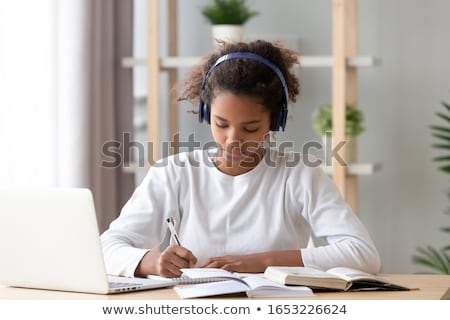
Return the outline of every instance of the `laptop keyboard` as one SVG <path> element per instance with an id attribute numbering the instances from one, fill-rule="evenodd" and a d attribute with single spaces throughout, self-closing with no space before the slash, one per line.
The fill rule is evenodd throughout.
<path id="1" fill-rule="evenodd" d="M 138 287 L 142 285 L 142 283 L 123 282 L 122 282 L 109 282 L 109 287 L 113 289 L 121 288 L 132 287 Z"/>

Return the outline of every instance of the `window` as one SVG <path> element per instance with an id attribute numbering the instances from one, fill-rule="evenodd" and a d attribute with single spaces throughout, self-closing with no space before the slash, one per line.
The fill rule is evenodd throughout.
<path id="1" fill-rule="evenodd" d="M 55 0 L 42 0 L 38 1 L 28 0 L 0 0 L 0 132 L 1 146 L 0 169 L 0 185 L 28 185 L 51 186 L 55 184 L 56 178 L 55 146 L 56 112 L 55 102 L 56 98 L 55 85 L 55 16 Z"/>

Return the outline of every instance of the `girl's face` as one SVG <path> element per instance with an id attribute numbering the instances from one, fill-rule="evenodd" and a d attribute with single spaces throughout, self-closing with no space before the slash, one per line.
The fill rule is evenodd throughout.
<path id="1" fill-rule="evenodd" d="M 211 105 L 211 130 L 215 141 L 219 146 L 219 151 L 217 157 L 215 157 L 215 163 L 219 170 L 230 175 L 238 175 L 251 170 L 257 165 L 264 155 L 264 150 L 262 144 L 270 128 L 270 111 L 262 104 L 258 98 L 246 95 L 236 95 L 228 91 L 224 91 L 217 94 Z"/>

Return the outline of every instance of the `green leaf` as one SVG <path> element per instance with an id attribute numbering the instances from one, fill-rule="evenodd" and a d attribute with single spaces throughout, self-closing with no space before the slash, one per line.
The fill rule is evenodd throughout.
<path id="1" fill-rule="evenodd" d="M 450 104 L 446 103 L 448 102 L 442 101 L 441 100 L 441 104 L 445 107 L 446 107 L 446 108 L 450 113 Z"/>
<path id="2" fill-rule="evenodd" d="M 436 162 L 443 161 L 450 161 L 450 155 L 446 155 L 448 156 L 441 156 L 433 158 L 432 160 Z"/>
<path id="3" fill-rule="evenodd" d="M 440 134 L 433 133 L 432 136 L 436 137 L 436 138 L 448 141 L 450 141 L 450 136 L 448 136 Z"/>
<path id="4" fill-rule="evenodd" d="M 450 227 L 441 227 L 441 229 L 443 232 L 450 233 Z"/>
<path id="5" fill-rule="evenodd" d="M 214 25 L 221 24 L 225 24 L 242 25 L 246 23 L 249 19 L 259 14 L 259 13 L 255 11 L 251 11 L 248 7 L 245 0 L 213 0 L 212 3 L 205 5 L 202 10 L 202 14 L 208 19 L 210 23 Z"/>
<path id="6" fill-rule="evenodd" d="M 438 252 L 437 250 L 430 246 L 427 246 L 427 247 L 431 254 L 435 257 L 436 261 L 442 268 L 443 273 L 449 274 L 450 269 L 449 265 L 449 261 L 448 257 L 445 256 L 445 253 L 441 252 Z"/>
<path id="7" fill-rule="evenodd" d="M 444 251 L 441 253 L 429 245 L 425 248 L 420 247 L 416 250 L 420 253 L 417 255 L 413 256 L 413 261 L 418 264 L 420 264 L 444 274 L 449 274 L 450 268 L 450 262 Z"/>
<path id="8" fill-rule="evenodd" d="M 450 128 L 446 128 L 446 127 L 431 125 L 433 126 L 430 126 L 431 129 L 436 131 L 440 131 L 446 133 L 450 133 Z"/>
<path id="9" fill-rule="evenodd" d="M 448 246 L 443 248 L 441 251 L 443 257 L 446 262 L 448 269 L 449 271 L 450 269 L 450 256 L 446 251 L 450 250 L 450 245 Z"/>
<path id="10" fill-rule="evenodd" d="M 436 115 L 441 118 L 448 122 L 450 122 L 450 117 L 443 114 L 444 113 L 436 112 Z"/>
<path id="11" fill-rule="evenodd" d="M 444 144 L 433 144 L 432 147 L 442 149 L 450 149 L 450 145 Z"/>
<path id="12" fill-rule="evenodd" d="M 417 256 L 413 256 L 412 261 L 415 263 L 437 271 L 440 273 L 442 273 L 441 269 L 432 261 L 428 259 L 425 257 Z"/>
<path id="13" fill-rule="evenodd" d="M 332 108 L 330 104 L 325 104 L 315 109 L 312 114 L 313 130 L 318 134 L 322 136 L 328 132 L 332 132 Z M 349 105 L 346 105 L 346 124 L 345 133 L 346 137 L 354 137 L 362 133 L 365 129 L 363 125 L 363 121 L 364 119 L 362 111 L 354 108 Z"/>
<path id="14" fill-rule="evenodd" d="M 424 256 L 428 259 L 430 259 L 433 257 L 429 254 L 428 250 L 422 247 L 418 247 L 420 248 L 417 248 L 418 253 L 423 256 Z"/>
<path id="15" fill-rule="evenodd" d="M 450 175 L 450 165 L 446 165 L 448 166 L 442 166 L 437 169 L 441 171 L 442 171 L 446 173 L 449 173 Z"/>

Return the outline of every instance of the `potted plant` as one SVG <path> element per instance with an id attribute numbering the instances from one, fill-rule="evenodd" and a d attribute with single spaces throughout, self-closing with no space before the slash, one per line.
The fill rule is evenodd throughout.
<path id="1" fill-rule="evenodd" d="M 413 262 L 430 269 L 437 273 L 450 274 L 450 244 L 449 244 L 440 248 L 436 248 L 430 245 L 423 247 L 417 247 L 417 253 L 412 257 Z M 432 160 L 442 164 L 438 169 L 445 174 L 450 174 L 450 156 L 447 151 L 450 149 L 450 104 L 442 101 L 442 105 L 445 109 L 446 113 L 436 112 L 436 115 L 443 120 L 445 124 L 441 125 L 435 125 L 431 126 L 432 134 L 435 138 L 439 139 L 441 143 L 432 144 L 432 147 L 439 149 L 445 150 L 446 154 L 436 157 Z M 441 231 L 450 234 L 450 226 L 441 227 Z M 447 208 L 443 213 L 450 214 L 450 208 Z M 450 199 L 450 190 L 447 193 L 447 199 Z"/>
<path id="2" fill-rule="evenodd" d="M 218 40 L 229 41 L 234 41 L 234 42 L 242 40 L 243 36 L 243 25 L 251 18 L 259 14 L 258 12 L 250 10 L 246 0 L 214 0 L 209 4 L 205 5 L 202 9 L 203 16 L 211 23 L 214 42 Z"/>
<path id="3" fill-rule="evenodd" d="M 352 159 L 350 158 L 354 151 L 355 139 L 353 139 L 365 130 L 363 126 L 363 114 L 360 110 L 347 105 L 346 108 L 346 126 L 345 130 L 346 140 L 348 140 L 346 147 L 346 160 L 348 161 Z M 331 135 L 332 129 L 332 108 L 330 104 L 326 104 L 321 106 L 314 111 L 312 115 L 313 125 L 313 129 L 316 133 L 322 137 L 323 143 L 325 145 L 327 139 L 327 135 Z"/>

